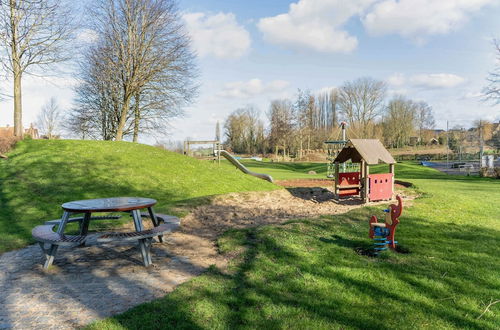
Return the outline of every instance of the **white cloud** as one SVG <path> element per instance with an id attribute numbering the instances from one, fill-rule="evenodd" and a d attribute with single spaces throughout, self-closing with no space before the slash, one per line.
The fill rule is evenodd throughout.
<path id="1" fill-rule="evenodd" d="M 480 10 L 487 5 L 495 3 L 495 0 L 385 0 L 376 4 L 373 8 L 363 19 L 363 23 L 367 31 L 374 35 L 394 34 L 398 34 L 404 37 L 409 37 L 419 42 L 424 41 L 426 36 L 440 34 L 445 34 L 457 29 L 465 23 L 471 15 Z"/>
<path id="2" fill-rule="evenodd" d="M 271 43 L 294 49 L 310 49 L 320 52 L 332 53 L 337 52 L 348 53 L 356 49 L 358 42 L 357 38 L 346 30 L 345 25 L 351 19 L 360 17 L 366 30 L 373 35 L 398 34 L 421 43 L 430 35 L 445 34 L 457 29 L 463 25 L 470 17 L 488 5 L 496 4 L 499 0 L 348 0 L 300 0 L 289 5 L 288 13 L 283 13 L 276 16 L 261 18 L 256 25 L 263 34 L 265 40 Z"/>
<path id="3" fill-rule="evenodd" d="M 230 13 L 218 13 L 213 15 L 197 12 L 199 13 L 188 13 L 183 15 L 183 17 L 195 48 L 200 56 L 214 56 L 222 59 L 237 58 L 243 56 L 249 49 L 251 44 L 250 33 L 241 25 L 239 25 L 234 14 Z"/>
<path id="4" fill-rule="evenodd" d="M 25 127 L 28 127 L 30 123 L 34 123 L 41 108 L 51 97 L 55 97 L 59 104 L 61 110 L 66 111 L 71 107 L 74 94 L 74 86 L 78 83 L 77 79 L 70 76 L 62 77 L 38 77 L 30 75 L 24 75 L 22 80 L 23 94 L 22 102 L 23 108 L 23 122 Z M 0 127 L 7 124 L 12 125 L 13 111 L 13 98 L 8 96 L 0 105 L 2 111 L 0 111 Z M 0 90 L 10 95 L 12 91 L 12 79 L 0 81 Z"/>
<path id="5" fill-rule="evenodd" d="M 296 49 L 302 49 L 306 48 L 321 52 L 342 52 L 347 53 L 352 51 L 357 47 L 358 41 L 356 37 L 349 34 L 343 27 L 351 17 L 362 14 L 368 6 L 374 2 L 374 0 L 352 0 L 348 1 L 338 0 L 301 0 L 296 3 L 291 4 L 287 13 L 260 19 L 257 25 L 260 30 L 263 34 L 265 40 L 271 43 L 280 45 Z"/>
<path id="6" fill-rule="evenodd" d="M 390 85 L 397 87 L 403 86 L 405 84 L 406 80 L 406 79 L 403 74 L 399 73 L 396 73 L 388 78 L 387 81 Z"/>
<path id="7" fill-rule="evenodd" d="M 265 83 L 261 80 L 257 78 L 246 81 L 239 81 L 228 83 L 224 86 L 224 89 L 216 94 L 221 97 L 234 98 L 246 99 L 262 95 L 271 95 L 279 93 L 284 92 L 290 84 L 286 81 L 282 80 L 276 80 Z"/>
<path id="8" fill-rule="evenodd" d="M 82 29 L 77 33 L 76 38 L 79 42 L 86 43 L 92 43 L 97 41 L 99 37 L 95 30 L 89 29 Z"/>
<path id="9" fill-rule="evenodd" d="M 413 85 L 418 87 L 429 88 L 452 88 L 460 85 L 465 82 L 465 78 L 454 74 L 440 73 L 436 74 L 421 74 L 410 77 L 409 81 Z"/>
<path id="10" fill-rule="evenodd" d="M 424 74 L 418 74 L 407 77 L 400 73 L 396 73 L 388 78 L 387 81 L 391 86 L 398 87 L 407 86 L 430 89 L 452 88 L 463 84 L 467 80 L 460 76 L 454 74 L 446 73 Z"/>
<path id="11" fill-rule="evenodd" d="M 478 91 L 469 91 L 468 93 L 467 91 L 463 97 L 463 99 L 474 99 L 478 100 L 484 97 L 486 95 L 482 92 Z"/>

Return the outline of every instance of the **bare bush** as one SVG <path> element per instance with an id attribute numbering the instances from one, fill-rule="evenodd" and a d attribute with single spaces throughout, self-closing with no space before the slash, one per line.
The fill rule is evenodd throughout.
<path id="1" fill-rule="evenodd" d="M 12 136 L 8 137 L 0 137 L 0 156 L 2 156 L 2 154 L 9 152 L 15 145 L 20 139 L 20 138 Z M 3 155 L 2 159 L 7 157 Z"/>

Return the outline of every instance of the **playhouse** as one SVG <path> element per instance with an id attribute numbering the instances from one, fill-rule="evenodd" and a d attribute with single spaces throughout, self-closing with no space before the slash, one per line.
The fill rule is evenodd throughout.
<path id="1" fill-rule="evenodd" d="M 372 201 L 389 200 L 393 199 L 394 187 L 394 168 L 395 160 L 378 139 L 351 139 L 345 145 L 338 154 L 333 161 L 335 168 L 335 194 L 337 198 L 348 196 L 357 196 L 361 198 L 364 203 Z M 370 174 L 370 165 L 375 165 L 381 162 L 385 163 L 389 165 L 389 173 L 375 174 Z M 340 171 L 340 165 L 348 161 L 359 164 L 359 171 L 343 172 Z"/>

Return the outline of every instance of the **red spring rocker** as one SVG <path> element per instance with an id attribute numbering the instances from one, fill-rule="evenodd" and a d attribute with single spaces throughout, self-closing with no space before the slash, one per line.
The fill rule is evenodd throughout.
<path id="1" fill-rule="evenodd" d="M 386 212 L 385 219 L 385 223 L 380 223 L 375 215 L 372 216 L 369 222 L 370 229 L 369 230 L 369 237 L 375 240 L 374 244 L 376 253 L 387 249 L 387 245 L 392 249 L 396 248 L 397 241 L 394 240 L 395 232 L 396 228 L 399 223 L 399 218 L 402 214 L 403 206 L 401 197 L 397 194 L 396 198 L 398 202 L 398 205 L 391 204 L 387 210 L 383 210 Z"/>

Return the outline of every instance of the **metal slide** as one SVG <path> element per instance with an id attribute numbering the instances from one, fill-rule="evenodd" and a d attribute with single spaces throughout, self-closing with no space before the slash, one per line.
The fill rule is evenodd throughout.
<path id="1" fill-rule="evenodd" d="M 273 183 L 273 178 L 269 175 L 260 173 L 256 173 L 249 170 L 228 152 L 224 150 L 219 150 L 220 155 L 224 157 L 228 160 L 235 166 L 239 169 L 246 174 L 248 174 L 270 182 Z"/>

